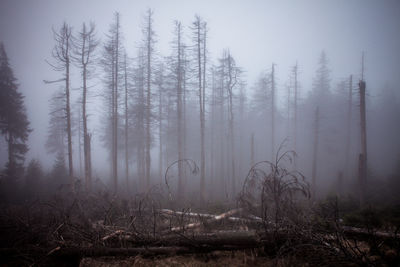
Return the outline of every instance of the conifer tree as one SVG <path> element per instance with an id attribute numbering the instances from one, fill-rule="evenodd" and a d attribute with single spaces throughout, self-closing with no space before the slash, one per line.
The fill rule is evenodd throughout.
<path id="1" fill-rule="evenodd" d="M 7 143 L 8 153 L 8 160 L 6 166 L 5 175 L 13 181 L 20 176 L 23 166 L 25 155 L 28 150 L 27 142 L 29 134 L 31 131 L 24 104 L 24 97 L 18 90 L 18 85 L 12 69 L 10 66 L 3 44 L 0 42 L 0 131 Z"/>

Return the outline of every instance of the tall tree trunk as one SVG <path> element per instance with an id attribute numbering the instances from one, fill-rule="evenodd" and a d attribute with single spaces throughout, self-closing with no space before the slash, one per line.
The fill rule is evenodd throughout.
<path id="1" fill-rule="evenodd" d="M 314 131 L 314 136 L 313 153 L 312 172 L 312 199 L 315 200 L 316 196 L 316 186 L 317 166 L 318 151 L 319 137 L 319 107 L 317 107 L 315 112 Z"/>
<path id="2" fill-rule="evenodd" d="M 158 114 L 159 128 L 158 132 L 159 136 L 159 149 L 158 168 L 158 178 L 160 183 L 162 184 L 163 180 L 163 148 L 164 144 L 163 135 L 163 88 L 164 79 L 163 81 L 164 75 L 164 66 L 160 63 L 157 76 L 158 94 L 159 99 L 158 100 L 159 103 L 158 108 Z"/>
<path id="3" fill-rule="evenodd" d="M 366 122 L 366 110 L 365 95 L 366 85 L 365 81 L 361 80 L 359 84 L 360 103 L 360 107 L 361 139 L 361 146 L 360 163 L 359 161 L 360 167 L 360 190 L 361 188 L 360 201 L 362 206 L 365 202 L 365 195 L 367 180 L 367 145 Z"/>
<path id="4" fill-rule="evenodd" d="M 181 160 L 183 159 L 183 148 L 182 125 L 182 74 L 181 45 L 181 26 L 180 21 L 177 25 L 177 74 L 177 121 L 177 128 L 178 136 L 177 134 L 178 142 L 178 160 L 179 158 L 178 165 L 178 195 L 179 199 L 182 199 L 185 193 L 183 179 L 183 165 Z"/>
<path id="5" fill-rule="evenodd" d="M 71 190 L 74 191 L 73 161 L 72 148 L 72 138 L 71 121 L 70 100 L 70 61 L 69 56 L 66 59 L 66 75 L 65 79 L 66 83 L 66 87 L 65 91 L 66 97 L 66 106 L 67 128 L 67 132 L 68 152 L 68 157 L 69 175 Z M 66 54 L 69 55 L 69 39 L 68 38 L 66 49 L 67 47 L 67 51 Z"/>
<path id="6" fill-rule="evenodd" d="M 82 168 L 83 170 L 82 163 L 82 134 L 81 123 L 82 123 L 80 119 L 78 119 L 78 144 L 79 162 L 79 177 L 82 178 Z M 78 113 L 81 114 L 81 109 L 79 105 L 79 108 Z"/>
<path id="7" fill-rule="evenodd" d="M 298 96 L 298 68 L 297 61 L 293 71 L 294 73 L 294 150 L 297 154 L 297 132 L 298 114 L 297 104 Z M 296 169 L 297 165 L 297 157 L 294 157 L 294 166 Z"/>
<path id="8" fill-rule="evenodd" d="M 128 128 L 128 91 L 127 70 L 127 56 L 125 52 L 124 57 L 124 77 L 125 97 L 124 101 L 125 109 L 125 137 L 125 170 L 126 186 L 126 190 L 128 194 L 130 193 L 129 180 L 129 162 L 128 137 L 129 139 L 128 133 L 129 135 Z"/>
<path id="9" fill-rule="evenodd" d="M 86 77 L 86 73 L 87 69 L 86 68 L 86 64 L 84 64 L 83 67 L 83 82 L 82 103 L 82 114 L 83 124 L 84 152 L 84 159 L 85 179 L 85 186 L 87 191 L 91 190 L 90 189 L 90 185 L 89 168 L 90 163 L 89 162 L 88 137 L 87 124 L 86 103 L 87 92 Z"/>
<path id="10" fill-rule="evenodd" d="M 201 36 L 201 29 L 202 27 L 200 18 L 197 18 L 196 32 L 197 36 L 196 44 L 197 48 L 197 53 L 198 75 L 199 96 L 200 118 L 200 123 L 201 145 L 200 143 L 201 149 L 201 159 L 200 176 L 201 174 L 200 181 L 200 198 L 201 202 L 205 202 L 205 158 L 204 137 L 205 133 L 204 116 L 204 102 L 203 104 L 204 99 L 202 81 L 203 81 L 202 76 L 203 75 L 202 70 L 202 59 L 205 60 L 202 56 L 201 43 L 202 43 Z M 203 39 L 204 43 L 205 44 L 206 40 Z"/>
<path id="11" fill-rule="evenodd" d="M 113 180 L 114 185 L 114 192 L 115 194 L 116 186 L 116 180 L 115 171 L 114 171 L 116 167 L 115 165 L 114 156 L 116 147 L 114 146 L 115 132 L 115 126 L 114 128 L 115 120 L 115 106 L 114 108 L 115 102 L 115 55 L 114 51 L 115 52 L 114 48 L 115 44 L 113 44 L 113 50 L 111 56 L 111 86 L 111 116 L 111 176 Z"/>
<path id="12" fill-rule="evenodd" d="M 235 158 L 234 137 L 234 123 L 233 102 L 233 91 L 234 83 L 232 73 L 234 71 L 232 67 L 231 56 L 229 52 L 228 53 L 227 57 L 228 63 L 228 81 L 229 103 L 229 127 L 230 137 L 231 159 L 231 179 L 232 193 L 232 197 L 234 197 L 236 193 L 236 188 L 235 167 Z"/>
<path id="13" fill-rule="evenodd" d="M 352 117 L 352 75 L 350 75 L 349 80 L 349 96 L 348 101 L 347 120 L 347 132 L 346 141 L 345 168 L 345 175 L 348 181 L 350 178 L 350 174 L 349 165 L 350 157 L 351 137 Z"/>
<path id="14" fill-rule="evenodd" d="M 114 105 L 113 117 L 114 121 L 113 130 L 113 148 L 114 146 L 113 153 L 113 167 L 114 189 L 114 193 L 116 194 L 118 190 L 118 89 L 119 67 L 119 26 L 120 28 L 119 21 L 119 15 L 120 14 L 116 13 L 116 30 L 115 51 L 115 55 L 114 88 L 114 100 L 113 107 Z"/>
<path id="15" fill-rule="evenodd" d="M 274 73 L 275 69 L 275 65 L 273 62 L 272 66 L 271 77 L 271 158 L 272 162 L 275 162 L 275 75 Z"/>
<path id="16" fill-rule="evenodd" d="M 211 112 L 210 133 L 210 183 L 211 193 L 213 196 L 215 191 L 214 188 L 216 186 L 215 181 L 215 162 L 214 164 L 215 156 L 215 147 L 214 149 L 215 141 L 215 126 L 216 94 L 216 88 L 215 73 L 215 69 L 212 69 L 212 87 Z"/>
<path id="17" fill-rule="evenodd" d="M 187 158 L 187 123 L 186 102 L 186 60 L 185 55 L 183 55 L 185 60 L 184 61 L 183 65 L 182 80 L 182 113 L 183 121 L 182 125 L 183 147 L 183 158 Z M 186 187 L 187 181 L 187 169 L 183 167 L 183 186 Z"/>
<path id="18" fill-rule="evenodd" d="M 151 117 L 151 67 L 152 45 L 152 14 L 150 9 L 148 14 L 147 37 L 146 43 L 147 55 L 147 86 L 146 109 L 146 165 L 146 192 L 150 187 L 150 182 L 151 160 L 151 131 L 150 127 L 151 121 L 150 123 Z"/>

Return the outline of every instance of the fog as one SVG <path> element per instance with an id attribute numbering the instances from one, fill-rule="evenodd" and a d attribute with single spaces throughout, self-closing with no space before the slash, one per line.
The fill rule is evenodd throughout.
<path id="1" fill-rule="evenodd" d="M 179 187 L 178 177 L 181 177 L 185 195 L 197 197 L 201 188 L 201 174 L 204 170 L 205 196 L 211 199 L 233 199 L 238 192 L 253 163 L 266 160 L 274 162 L 280 146 L 280 153 L 294 149 L 297 155 L 294 165 L 287 168 L 299 170 L 311 184 L 316 131 L 318 135 L 316 171 L 316 189 L 319 196 L 336 191 L 350 192 L 358 186 L 361 146 L 359 81 L 363 79 L 366 84 L 366 113 L 368 161 L 368 180 L 383 180 L 395 171 L 399 164 L 400 134 L 400 52 L 400 3 L 396 1 L 183 1 L 176 0 L 166 1 L 53 1 L 49 0 L 27 1 L 2 0 L 0 4 L 0 40 L 3 44 L 18 84 L 19 90 L 25 97 L 26 113 L 32 129 L 28 141 L 29 150 L 25 156 L 24 167 L 33 159 L 39 160 L 46 172 L 53 168 L 58 154 L 46 149 L 50 130 L 52 98 L 56 92 L 65 92 L 65 83 L 44 83 L 65 77 L 62 71 L 54 71 L 52 52 L 55 45 L 54 32 L 59 32 L 64 22 L 72 27 L 72 34 L 77 39 L 83 23 L 94 22 L 99 43 L 94 52 L 94 59 L 88 84 L 87 108 L 88 130 L 91 135 L 91 161 L 93 181 L 100 181 L 111 190 L 118 183 L 116 191 L 142 192 L 152 185 L 164 184 L 164 175 L 169 165 L 180 159 L 192 159 L 200 169 L 197 174 L 191 173 L 184 162 L 173 165 L 166 176 L 175 187 Z M 119 15 L 121 39 L 120 48 L 128 54 L 126 84 L 124 84 L 123 55 L 121 51 L 117 91 L 117 160 L 118 180 L 114 174 L 110 116 L 110 77 L 113 68 L 104 50 L 111 35 L 117 11 Z M 71 94 L 72 146 L 74 177 L 84 183 L 85 177 L 81 129 L 82 75 L 77 64 L 71 63 L 70 85 Z M 201 156 L 201 128 L 197 52 L 193 25 L 197 14 L 207 26 L 205 76 L 200 79 L 205 82 L 204 117 L 204 163 Z M 146 20 L 149 7 L 152 11 L 154 39 L 152 44 L 150 84 L 151 92 L 148 100 L 147 69 L 140 76 L 140 70 L 146 66 Z M 185 46 L 183 66 L 177 68 L 175 20 L 182 24 L 182 42 Z M 150 109 L 150 141 L 140 129 L 145 126 L 138 118 Z M 124 95 L 125 85 L 128 92 L 128 144 L 125 143 L 125 116 Z M 0 162 L 3 169 L 8 161 L 7 143 L 1 138 Z M 68 167 L 67 133 L 62 138 L 66 169 Z M 178 105 L 177 85 L 178 76 L 185 99 Z M 295 101 L 293 67 L 297 65 L 297 97 Z M 352 102 L 349 110 L 349 78 L 352 74 Z M 125 158 L 127 152 L 129 165 L 127 186 Z M 315 109 L 319 106 L 318 129 L 316 130 Z M 149 164 L 149 186 L 143 177 Z M 227 69 L 232 62 L 234 83 Z M 183 114 L 180 120 L 183 126 L 178 126 L 179 108 Z M 338 189 L 339 172 L 344 180 Z M 150 160 L 145 157 L 148 141 Z M 147 100 L 151 107 L 143 105 L 142 100 Z M 179 149 L 179 137 L 185 141 Z M 320 62 L 323 54 L 328 61 Z M 252 150 L 252 134 L 255 142 Z M 180 175 L 178 168 L 184 169 Z"/>

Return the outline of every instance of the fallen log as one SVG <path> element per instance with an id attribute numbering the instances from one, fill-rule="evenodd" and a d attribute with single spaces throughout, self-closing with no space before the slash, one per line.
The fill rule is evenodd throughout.
<path id="1" fill-rule="evenodd" d="M 201 218 L 205 218 L 212 219 L 216 218 L 217 215 L 205 213 L 184 212 L 169 210 L 171 209 L 161 209 L 160 211 L 163 215 L 176 216 L 180 216 L 198 219 Z M 229 216 L 226 219 L 233 222 L 250 223 L 262 223 L 262 219 L 256 216 L 253 215 L 249 218 L 245 218 Z"/>
<path id="2" fill-rule="evenodd" d="M 346 235 L 352 236 L 356 236 L 362 238 L 371 237 L 378 238 L 384 240 L 400 240 L 400 235 L 393 232 L 392 233 L 388 232 L 378 231 L 370 231 L 367 229 L 348 226 L 342 226 L 343 232 Z"/>
<path id="3" fill-rule="evenodd" d="M 173 232 L 179 232 L 185 230 L 196 228 L 201 226 L 205 224 L 209 224 L 214 222 L 219 221 L 223 219 L 228 218 L 242 211 L 244 209 L 240 208 L 237 208 L 218 215 L 216 215 L 212 217 L 204 222 L 202 222 L 190 223 L 183 226 L 175 227 L 171 228 L 170 230 Z"/>
<path id="4" fill-rule="evenodd" d="M 256 247 L 260 245 L 260 236 L 254 231 L 216 231 L 218 232 L 204 233 L 194 233 L 190 235 L 185 235 L 174 233 L 160 237 L 137 238 L 136 236 L 126 235 L 119 236 L 119 238 L 129 242 L 130 245 L 135 247 L 142 246 L 176 246 L 199 247 L 216 247 L 225 246 L 252 247 Z"/>

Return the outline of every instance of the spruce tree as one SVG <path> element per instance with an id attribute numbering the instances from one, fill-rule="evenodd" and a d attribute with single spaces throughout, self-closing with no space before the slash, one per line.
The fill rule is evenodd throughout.
<path id="1" fill-rule="evenodd" d="M 5 174 L 12 181 L 21 176 L 25 155 L 28 150 L 27 142 L 29 134 L 31 131 L 24 104 L 24 97 L 18 90 L 18 85 L 12 69 L 10 66 L 3 44 L 0 42 L 0 130 L 7 143 L 8 151 L 8 160 L 6 165 Z"/>

